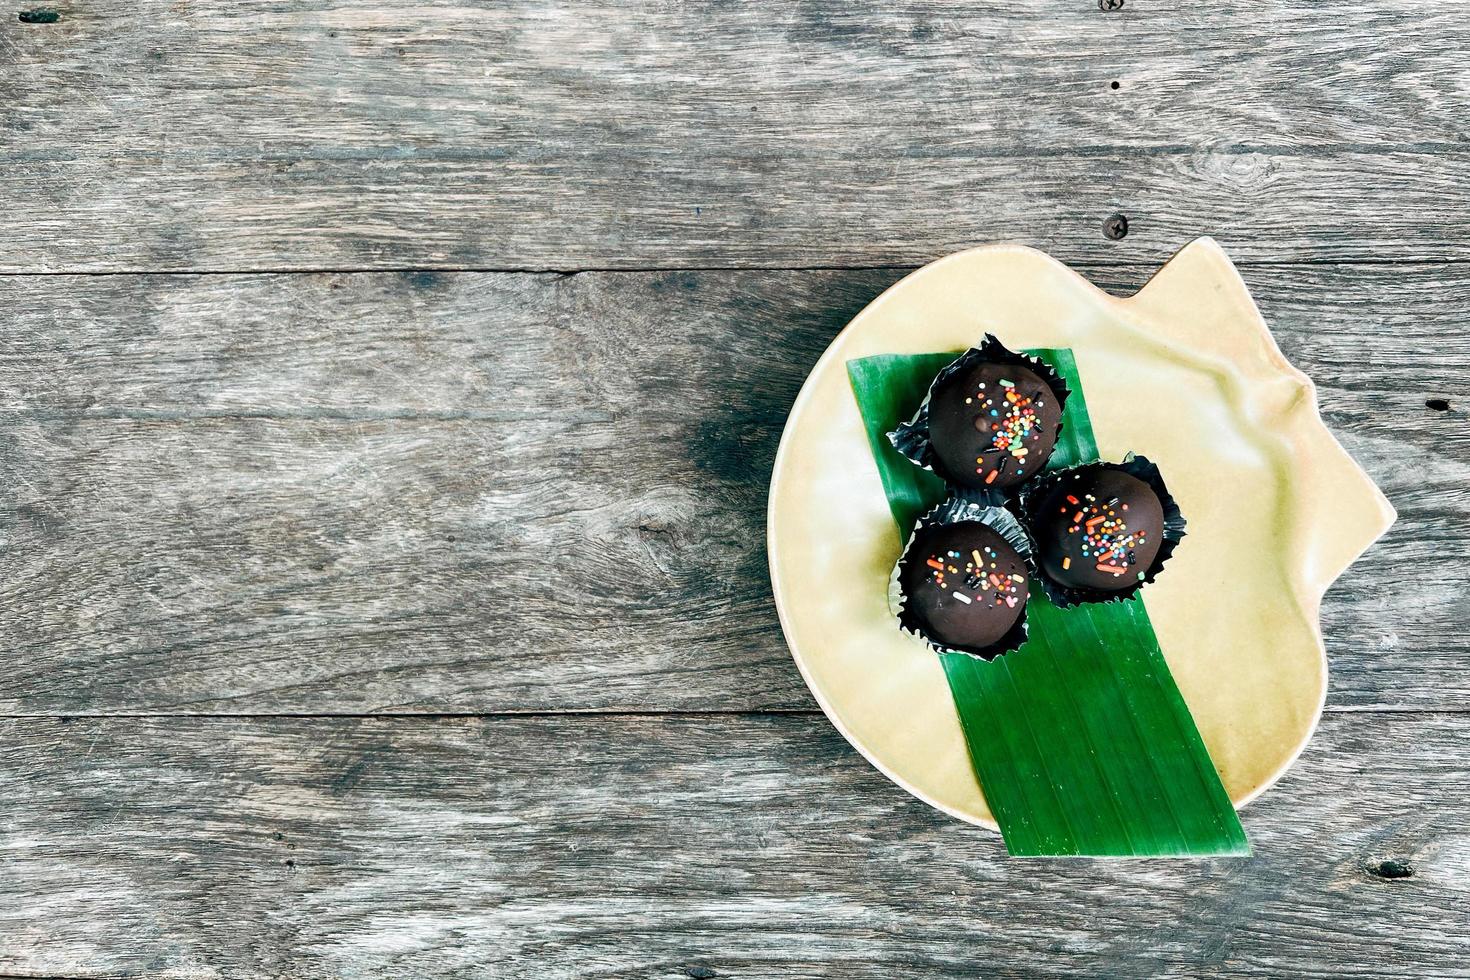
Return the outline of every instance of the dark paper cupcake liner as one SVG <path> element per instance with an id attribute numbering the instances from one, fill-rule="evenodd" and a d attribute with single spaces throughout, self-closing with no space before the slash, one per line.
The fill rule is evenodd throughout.
<path id="1" fill-rule="evenodd" d="M 1125 589 L 1112 591 L 1067 586 L 1057 582 L 1047 574 L 1033 549 L 1029 557 L 1033 577 L 1055 606 L 1066 608 L 1086 603 L 1120 602 L 1131 598 L 1146 585 L 1153 582 L 1186 533 L 1186 522 L 1168 489 L 1157 466 L 1145 457 L 1130 454 L 1120 463 L 1098 462 L 1042 473 L 1022 486 L 1014 502 L 1014 507 L 1029 535 L 1038 522 L 1037 508 L 1052 490 L 1067 481 L 1099 469 L 1119 470 L 1147 483 L 1157 496 L 1163 509 L 1163 528 L 1160 546 L 1153 562 L 1144 572 L 1144 577 Z"/>
<path id="2" fill-rule="evenodd" d="M 935 387 L 954 374 L 982 362 L 1017 365 L 1031 370 L 1050 388 L 1057 400 L 1058 412 L 1063 413 L 1070 390 L 1065 381 L 1049 364 L 1040 359 L 1011 351 L 992 335 L 986 334 L 980 344 L 964 352 L 937 373 L 913 418 L 888 434 L 888 438 L 898 452 L 922 468 L 933 472 L 953 486 L 958 485 L 934 454 L 930 434 L 929 407 Z M 994 490 L 965 488 L 968 495 L 998 504 L 1008 499 L 1018 489 Z M 1062 432 L 1063 423 L 1059 417 L 1056 435 Z"/>
<path id="3" fill-rule="evenodd" d="M 908 562 L 913 544 L 921 530 L 934 526 L 973 521 L 990 527 L 1015 549 L 1029 570 L 1031 566 L 1032 545 L 1027 532 L 1012 512 L 1003 507 L 968 494 L 954 494 L 922 516 L 917 522 L 890 580 L 892 594 L 895 598 L 897 617 L 902 630 L 921 639 L 936 652 L 962 654 L 989 662 L 1020 647 L 1026 640 L 1028 633 L 1026 612 L 1024 608 L 1014 625 L 999 640 L 987 647 L 954 647 L 937 642 L 927 635 L 911 610 L 901 584 L 902 573 Z"/>

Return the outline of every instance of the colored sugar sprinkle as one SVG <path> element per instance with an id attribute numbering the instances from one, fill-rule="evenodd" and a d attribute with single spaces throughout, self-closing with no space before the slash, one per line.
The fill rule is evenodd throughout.
<path id="1" fill-rule="evenodd" d="M 988 428 L 992 435 L 989 448 L 1002 454 L 991 473 L 986 476 L 986 483 L 993 483 L 997 473 L 1004 468 L 1007 456 L 1011 457 L 1017 470 L 1023 467 L 1031 451 L 1026 441 L 1040 441 L 1041 418 L 1037 411 L 1041 404 L 1039 400 L 1021 393 L 1010 380 L 1002 379 L 998 383 L 1003 392 L 992 396 L 985 393 L 985 384 L 979 384 L 975 397 L 966 399 L 967 404 L 977 402 L 981 417 L 996 420 L 988 423 Z M 984 458 L 978 460 L 977 474 L 985 473 Z"/>
<path id="2" fill-rule="evenodd" d="M 936 586 L 949 592 L 956 600 L 968 605 L 987 601 L 1014 608 L 1020 599 L 1020 588 L 1025 582 L 1025 576 L 1011 573 L 1003 574 L 994 571 L 998 565 L 998 553 L 988 545 L 971 551 L 962 568 L 944 560 L 951 558 L 957 561 L 962 557 L 958 551 L 950 550 L 927 558 L 925 564 L 934 571 L 929 572 L 930 581 Z M 966 592 L 953 587 L 952 583 L 965 586 Z"/>
<path id="3" fill-rule="evenodd" d="M 1092 494 L 1085 494 L 1086 501 L 1074 515 L 1067 533 L 1082 536 L 1080 551 L 1082 556 L 1093 560 L 1097 570 L 1119 577 L 1127 573 L 1137 562 L 1135 550 L 1146 542 L 1147 536 L 1145 531 L 1130 532 L 1121 512 L 1127 505 L 1120 506 L 1116 497 L 1100 503 Z M 1070 568 L 1070 558 L 1063 558 L 1063 569 Z M 1140 580 L 1145 576 L 1139 572 Z"/>

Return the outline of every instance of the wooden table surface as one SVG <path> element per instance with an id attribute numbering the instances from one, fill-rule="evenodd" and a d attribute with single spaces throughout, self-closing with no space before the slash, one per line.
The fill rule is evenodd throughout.
<path id="1" fill-rule="evenodd" d="M 0 40 L 0 975 L 18 977 L 746 977 L 1071 976 L 1470 977 L 1470 383 L 1470 6 L 1448 0 L 1179 2 L 1091 0 L 801 0 L 787 4 L 427 0 L 415 5 L 329 0 L 62 0 L 52 9 L 6 8 Z M 817 712 L 785 649 L 770 598 L 763 542 L 766 483 L 787 408 L 819 352 L 856 311 L 912 267 L 971 244 L 1007 240 L 1043 247 L 1116 293 L 1134 291 L 1173 250 L 1206 233 L 1232 253 L 1289 358 L 1317 381 L 1326 421 L 1393 499 L 1400 523 L 1330 591 L 1323 610 L 1332 681 L 1322 726 L 1289 776 L 1243 814 L 1255 857 L 1195 862 L 1008 861 L 997 837 L 931 811 L 872 771 Z M 1113 214 L 1127 217 L 1126 238 L 1102 233 Z"/>

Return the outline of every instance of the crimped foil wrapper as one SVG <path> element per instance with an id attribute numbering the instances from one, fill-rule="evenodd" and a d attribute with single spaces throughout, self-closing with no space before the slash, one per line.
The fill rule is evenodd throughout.
<path id="1" fill-rule="evenodd" d="M 1052 603 L 1062 609 L 1085 603 L 1120 602 L 1131 598 L 1146 585 L 1154 581 L 1186 532 L 1186 521 L 1167 487 L 1157 466 L 1147 458 L 1130 453 L 1121 463 L 1097 462 L 1042 473 L 1022 485 L 1013 506 L 1029 536 L 1037 521 L 1039 504 L 1053 489 L 1090 471 L 1101 469 L 1118 469 L 1147 483 L 1159 498 L 1163 511 L 1162 541 L 1154 561 L 1144 572 L 1144 578 L 1121 590 L 1109 591 L 1066 586 L 1049 577 L 1033 550 L 1029 557 L 1033 582 L 1038 583 Z"/>
<path id="2" fill-rule="evenodd" d="M 958 485 L 945 470 L 933 451 L 930 435 L 929 407 L 935 387 L 954 374 L 982 362 L 1019 365 L 1033 371 L 1046 383 L 1056 397 L 1059 414 L 1057 433 L 1059 438 L 1063 425 L 1061 418 L 1070 389 L 1064 379 L 1046 361 L 1012 351 L 991 334 L 986 334 L 980 344 L 964 352 L 937 373 L 913 418 L 888 434 L 888 438 L 898 452 L 922 468 L 935 473 L 951 485 Z M 966 494 L 998 504 L 1010 498 L 1019 488 L 999 490 L 965 488 Z"/>
<path id="3" fill-rule="evenodd" d="M 951 647 L 932 640 L 925 632 L 910 609 L 900 583 L 901 574 L 910 557 L 910 551 L 919 531 L 932 526 L 972 521 L 984 524 L 994 530 L 1015 549 L 1029 570 L 1032 566 L 1032 544 L 1026 530 L 1011 511 L 990 501 L 987 494 L 973 494 L 967 491 L 953 494 L 944 501 L 920 517 L 890 578 L 890 607 L 894 612 L 903 631 L 920 639 L 937 652 L 962 654 L 986 661 L 993 660 L 1020 647 L 1028 636 L 1025 608 L 1011 629 L 994 644 L 987 647 Z M 1028 587 L 1034 580 L 1034 574 L 1028 579 Z"/>

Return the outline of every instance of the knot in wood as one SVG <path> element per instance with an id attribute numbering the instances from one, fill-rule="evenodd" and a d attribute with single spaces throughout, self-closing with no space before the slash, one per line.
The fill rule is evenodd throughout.
<path id="1" fill-rule="evenodd" d="M 1370 863 L 1365 868 L 1369 875 L 1379 878 L 1392 880 L 1412 877 L 1415 873 L 1413 867 L 1406 862 L 1389 859 L 1374 864 Z"/>

